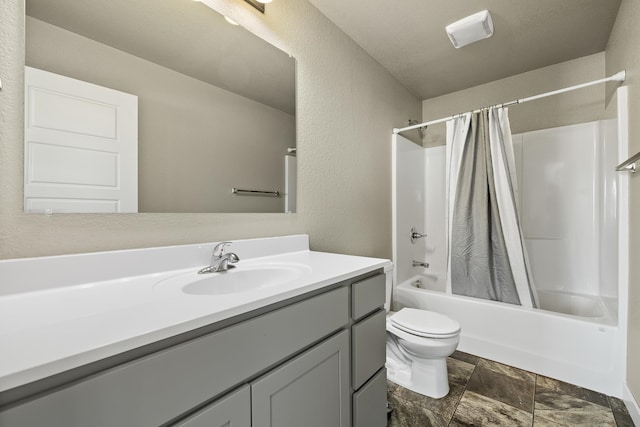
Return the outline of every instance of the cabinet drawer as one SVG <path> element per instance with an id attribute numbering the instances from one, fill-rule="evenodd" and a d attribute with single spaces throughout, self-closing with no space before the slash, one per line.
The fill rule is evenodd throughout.
<path id="1" fill-rule="evenodd" d="M 357 390 L 386 363 L 386 314 L 384 310 L 380 310 L 366 319 L 352 326 L 352 356 L 353 388 Z"/>
<path id="2" fill-rule="evenodd" d="M 154 426 L 161 425 L 219 394 L 245 381 L 250 377 L 338 330 L 348 324 L 348 287 L 334 290 L 259 316 L 207 335 L 116 367 L 65 387 L 57 391 L 0 412 L 0 424 L 4 427 L 45 425 L 49 427 L 98 426 Z"/>
<path id="3" fill-rule="evenodd" d="M 218 427 L 241 426 L 251 426 L 251 395 L 249 385 L 244 385 L 239 389 L 210 404 L 203 409 L 183 420 L 177 423 L 172 425 L 172 427 Z"/>
<path id="4" fill-rule="evenodd" d="M 355 321 L 383 306 L 385 299 L 385 284 L 386 276 L 382 273 L 359 282 L 353 283 L 351 287 L 352 307 L 352 316 Z"/>
<path id="5" fill-rule="evenodd" d="M 353 427 L 385 427 L 387 424 L 387 413 L 386 409 L 387 393 L 386 370 L 383 368 L 357 392 L 353 396 Z"/>

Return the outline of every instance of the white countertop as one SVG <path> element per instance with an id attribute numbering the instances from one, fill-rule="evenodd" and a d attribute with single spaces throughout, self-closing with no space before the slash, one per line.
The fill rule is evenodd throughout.
<path id="1" fill-rule="evenodd" d="M 144 250 L 107 252 L 73 260 L 73 256 L 37 258 L 18 261 L 18 268 L 11 260 L 0 263 L 0 275 L 10 282 L 0 294 L 0 392 L 124 352 L 321 288 L 348 278 L 390 266 L 389 260 L 309 251 L 307 236 L 292 236 L 293 241 L 275 237 L 280 249 L 268 250 L 269 256 L 257 256 L 250 242 L 256 241 L 264 247 L 266 239 L 254 239 L 234 242 L 231 250 L 241 256 L 237 269 L 266 264 L 293 264 L 305 267 L 295 280 L 258 290 L 220 295 L 193 295 L 182 292 L 179 288 L 168 288 L 163 285 L 169 277 L 196 271 L 203 266 L 202 257 L 210 255 L 213 244 L 166 248 L 159 252 L 157 248 Z M 107 272 L 114 259 L 119 263 L 129 260 L 137 266 L 128 265 L 122 268 L 129 274 L 137 269 L 146 273 L 102 280 L 86 281 L 92 274 L 67 279 L 70 267 L 85 269 L 97 261 Z M 180 258 L 176 251 L 196 251 L 199 265 L 147 273 L 154 269 L 139 259 L 162 253 L 158 260 L 160 265 L 167 264 L 166 260 Z M 49 286 L 41 283 L 23 283 L 24 292 L 18 292 L 17 278 L 24 276 L 26 282 L 35 280 L 29 269 L 51 267 Z M 111 274 L 96 272 L 93 278 L 102 279 Z M 42 281 L 47 272 L 39 271 L 37 280 Z M 71 284 L 65 287 L 63 277 Z"/>

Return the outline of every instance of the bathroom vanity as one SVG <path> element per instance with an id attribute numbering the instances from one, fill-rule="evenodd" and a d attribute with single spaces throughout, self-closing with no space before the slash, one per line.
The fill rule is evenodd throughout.
<path id="1" fill-rule="evenodd" d="M 195 275 L 195 271 L 207 263 L 213 244 L 0 262 L 0 274 L 13 280 L 25 280 L 22 293 L 8 287 L 0 297 L 0 338 L 3 350 L 0 359 L 0 425 L 5 426 L 208 426 L 386 426 L 385 319 L 385 271 L 391 264 L 385 260 L 309 251 L 306 235 L 236 241 L 231 248 L 241 258 L 237 268 L 220 274 L 220 280 Z M 118 265 L 126 276 L 108 277 L 110 268 Z M 104 280 L 87 281 L 87 273 Z M 67 304 L 60 312 L 50 304 Z M 165 267 L 152 273 L 159 260 Z M 88 273 L 68 270 L 72 266 Z M 49 269 L 48 279 L 41 269 Z"/>

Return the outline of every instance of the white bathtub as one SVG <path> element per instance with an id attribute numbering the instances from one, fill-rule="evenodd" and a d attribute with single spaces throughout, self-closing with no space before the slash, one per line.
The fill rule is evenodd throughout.
<path id="1" fill-rule="evenodd" d="M 622 385 L 624 381 L 624 359 L 623 338 L 617 326 L 616 301 L 591 296 L 549 291 L 539 291 L 541 309 L 534 309 L 508 304 L 449 294 L 444 293 L 444 276 L 420 275 L 394 288 L 394 308 L 413 307 L 443 313 L 460 322 L 462 331 L 458 350 L 473 354 L 614 396 L 622 398 Z"/>

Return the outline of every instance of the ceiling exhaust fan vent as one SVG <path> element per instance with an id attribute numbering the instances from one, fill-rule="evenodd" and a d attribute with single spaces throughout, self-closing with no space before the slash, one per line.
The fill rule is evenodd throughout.
<path id="1" fill-rule="evenodd" d="M 484 10 L 464 18 L 451 24 L 447 25 L 445 29 L 451 41 L 455 48 L 460 48 L 474 42 L 488 38 L 492 36 L 494 31 L 493 22 L 490 14 L 488 10 Z"/>

